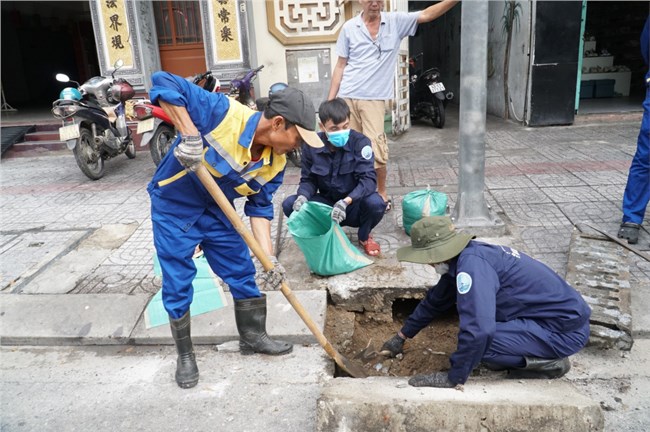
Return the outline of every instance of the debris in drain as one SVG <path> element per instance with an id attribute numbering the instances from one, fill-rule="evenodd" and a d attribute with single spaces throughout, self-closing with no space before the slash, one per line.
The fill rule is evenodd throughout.
<path id="1" fill-rule="evenodd" d="M 450 369 L 449 355 L 456 350 L 458 327 L 457 314 L 452 313 L 438 319 L 413 338 L 406 341 L 404 345 L 404 352 L 393 358 L 381 354 L 378 350 L 380 346 L 400 330 L 403 325 L 403 319 L 397 319 L 391 312 L 383 313 L 356 312 L 348 311 L 334 305 L 329 305 L 326 317 L 325 335 L 341 354 L 355 363 L 362 365 L 368 376 L 384 376 L 407 377 L 423 373 L 431 373 Z"/>

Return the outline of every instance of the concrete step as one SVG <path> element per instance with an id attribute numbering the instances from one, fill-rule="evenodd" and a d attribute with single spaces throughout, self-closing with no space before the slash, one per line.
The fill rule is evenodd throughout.
<path id="1" fill-rule="evenodd" d="M 144 322 L 144 311 L 150 299 L 151 295 L 99 294 L 38 294 L 34 295 L 18 294 L 3 294 L 0 306 L 0 339 L 2 345 L 96 345 L 133 344 L 173 344 L 169 327 L 164 325 L 147 329 Z M 267 292 L 267 331 L 271 336 L 297 344 L 309 344 L 318 342 L 281 292 Z M 192 339 L 195 344 L 215 344 L 239 339 L 235 323 L 233 300 L 230 293 L 226 293 L 227 306 L 221 309 L 192 317 Z M 327 297 L 326 291 L 300 291 L 293 293 L 320 330 L 324 331 Z"/>
<path id="2" fill-rule="evenodd" d="M 416 388 L 409 386 L 406 378 L 392 378 L 375 377 L 366 379 L 337 378 L 326 382 L 323 386 L 317 408 L 317 432 L 359 431 L 369 432 L 392 431 L 426 432 L 433 431 L 536 431 L 590 432 L 604 430 L 604 416 L 598 404 L 580 393 L 568 382 L 561 380 L 521 380 L 517 381 L 478 379 L 471 378 L 462 391 L 454 389 Z"/>
<path id="3" fill-rule="evenodd" d="M 37 130 L 33 132 L 26 134 L 24 138 L 24 142 L 52 141 L 58 141 L 59 139 L 58 127 L 56 130 Z"/>
<path id="4" fill-rule="evenodd" d="M 67 148 L 66 143 L 61 141 L 55 140 L 44 140 L 42 141 L 36 141 L 22 142 L 14 144 L 7 152 L 7 157 L 15 156 L 23 152 L 44 151 L 54 151 L 63 150 Z"/>
<path id="5" fill-rule="evenodd" d="M 3 157 L 7 158 L 20 156 L 26 152 L 31 155 L 35 152 L 55 151 L 67 149 L 66 143 L 59 140 L 59 133 L 60 121 L 55 124 L 41 124 L 35 126 L 36 131 L 25 135 L 24 140 L 15 144 L 9 148 Z M 137 127 L 137 122 L 129 122 L 127 125 L 131 131 L 136 148 L 136 151 L 144 151 L 148 150 L 148 146 L 143 147 L 140 145 L 142 137 L 136 133 Z"/>

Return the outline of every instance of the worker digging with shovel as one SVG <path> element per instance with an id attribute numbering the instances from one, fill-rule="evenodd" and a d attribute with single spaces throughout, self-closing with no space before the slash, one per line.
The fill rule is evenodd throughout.
<path id="1" fill-rule="evenodd" d="M 272 339 L 266 332 L 266 297 L 259 290 L 276 290 L 283 282 L 284 270 L 273 256 L 271 239 L 272 197 L 282 182 L 286 163 L 285 153 L 299 147 L 303 141 L 312 147 L 322 147 L 323 143 L 315 132 L 315 111 L 312 101 L 299 90 L 291 87 L 272 95 L 264 113 L 257 112 L 230 100 L 222 93 L 210 93 L 178 76 L 165 72 L 157 72 L 152 77 L 151 101 L 160 105 L 172 120 L 179 133 L 175 142 L 158 167 L 148 188 L 151 200 L 151 214 L 155 249 L 162 268 L 162 294 L 164 306 L 170 318 L 170 324 L 178 355 L 175 380 L 182 389 L 197 386 L 199 375 L 191 338 L 189 310 L 193 295 L 192 284 L 196 271 L 192 258 L 196 245 L 200 244 L 211 268 L 229 287 L 234 299 L 235 319 L 240 338 L 240 350 L 243 355 L 257 353 L 280 355 L 292 352 L 292 344 Z M 254 237 L 274 265 L 263 275 L 260 287 L 255 283 L 255 268 L 245 242 L 221 208 L 212 198 L 194 171 L 207 169 L 232 206 L 235 198 L 248 197 L 243 210 L 248 217 Z"/>

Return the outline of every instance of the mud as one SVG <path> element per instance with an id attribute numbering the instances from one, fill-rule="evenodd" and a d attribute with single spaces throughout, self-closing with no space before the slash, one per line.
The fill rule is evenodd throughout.
<path id="1" fill-rule="evenodd" d="M 458 317 L 456 313 L 451 313 L 434 321 L 413 338 L 405 341 L 403 357 L 394 359 L 378 354 L 384 342 L 391 338 L 402 326 L 404 321 L 418 302 L 409 301 L 401 305 L 394 305 L 392 314 L 385 313 L 351 312 L 334 305 L 328 305 L 325 331 L 325 335 L 341 354 L 353 362 L 362 365 L 369 376 L 394 376 L 403 377 L 449 369 L 449 355 L 455 351 L 457 343 Z"/>

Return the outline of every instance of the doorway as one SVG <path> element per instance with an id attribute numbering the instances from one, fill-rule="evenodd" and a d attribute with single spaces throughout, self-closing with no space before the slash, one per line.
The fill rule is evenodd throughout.
<path id="1" fill-rule="evenodd" d="M 38 2 L 10 1 L 1 1 L 1 37 L 2 83 L 6 100 L 12 107 L 22 111 L 26 109 L 49 109 L 63 87 L 55 78 L 55 73 L 65 73 L 77 82 L 83 82 L 92 77 L 100 74 L 89 3 L 76 1 Z"/>
<path id="2" fill-rule="evenodd" d="M 581 72 L 579 91 L 578 114 L 638 111 L 642 110 L 642 103 L 645 96 L 644 75 L 648 71 L 640 52 L 640 35 L 649 12 L 650 8 L 647 2 L 592 1 L 588 0 L 586 6 Z"/>
<path id="3" fill-rule="evenodd" d="M 161 65 L 161 69 L 182 76 L 189 76 L 204 72 L 206 68 L 206 63 L 202 31 L 200 7 L 198 1 L 168 1 L 153 2 Z"/>

